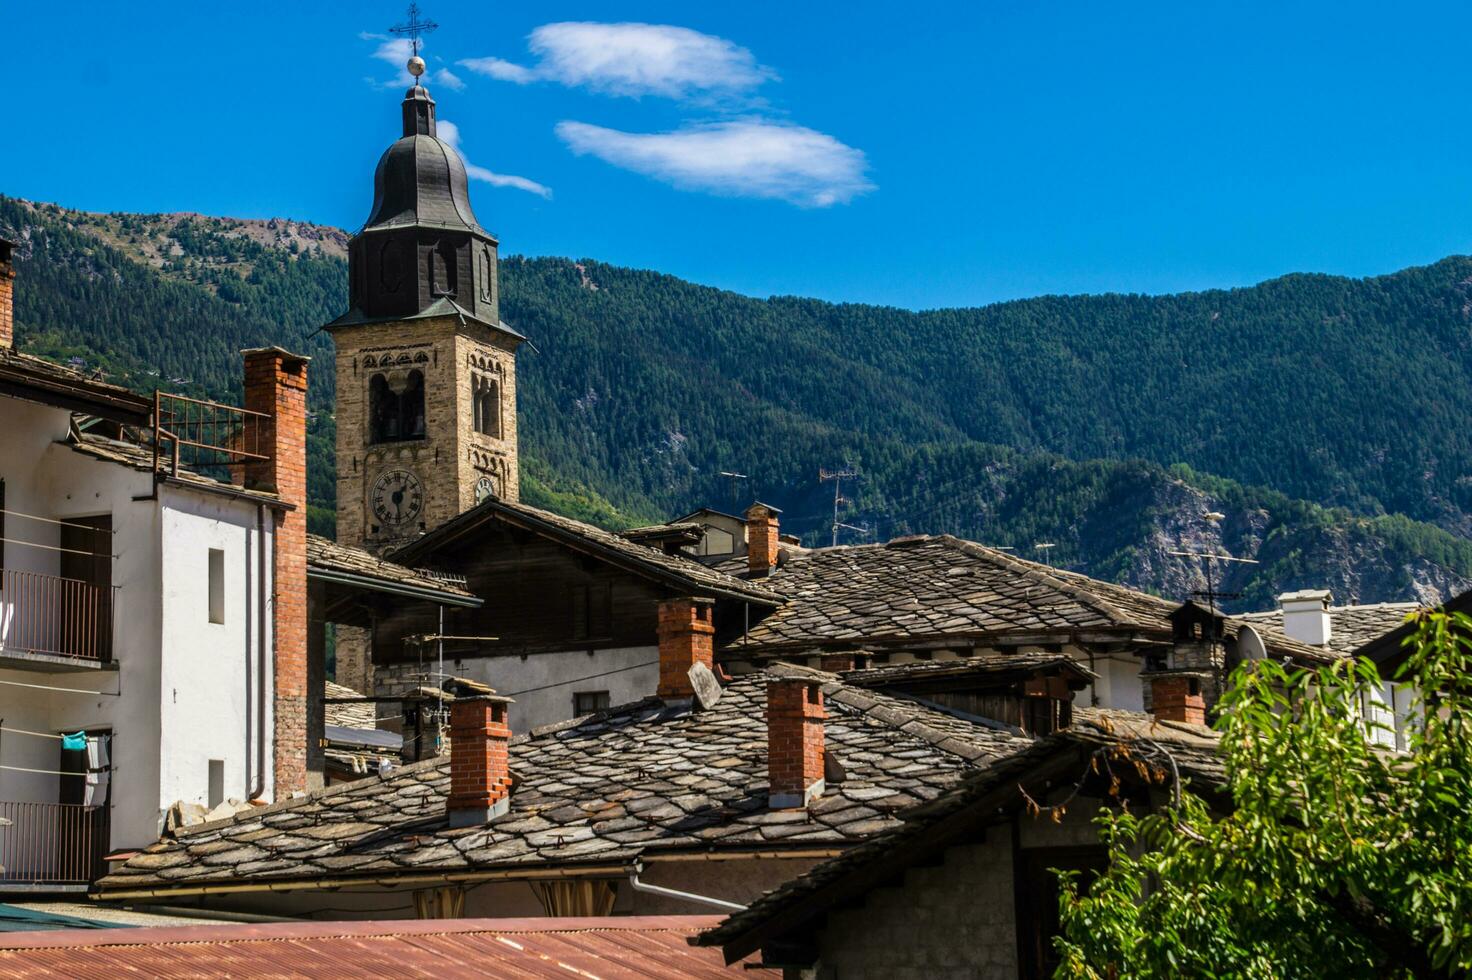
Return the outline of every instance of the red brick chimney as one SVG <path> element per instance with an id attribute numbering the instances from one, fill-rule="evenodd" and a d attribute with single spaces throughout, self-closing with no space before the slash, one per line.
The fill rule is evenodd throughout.
<path id="1" fill-rule="evenodd" d="M 1205 702 L 1201 689 L 1200 679 L 1195 675 L 1176 672 L 1158 672 L 1148 675 L 1150 687 L 1150 709 L 1156 720 L 1182 722 L 1199 725 L 1206 725 Z"/>
<path id="2" fill-rule="evenodd" d="M 274 662 L 273 743 L 273 778 L 275 799 L 308 789 L 307 579 L 306 574 L 306 424 L 307 358 L 278 348 L 244 350 L 244 407 L 264 417 L 249 417 L 243 447 L 269 457 L 241 467 L 245 487 L 273 492 L 293 510 L 278 511 L 273 533 L 272 609 Z"/>
<path id="3" fill-rule="evenodd" d="M 838 653 L 824 653 L 820 659 L 820 669 L 826 672 L 837 673 L 857 669 L 858 665 L 857 656 L 851 652 L 842 652 Z"/>
<path id="4" fill-rule="evenodd" d="M 13 263 L 13 243 L 0 238 L 0 349 L 8 349 L 13 347 L 14 337 L 14 287 L 15 273 Z"/>
<path id="5" fill-rule="evenodd" d="M 449 825 L 453 828 L 483 825 L 508 811 L 510 795 L 509 744 L 511 737 L 508 719 L 510 698 L 492 695 L 457 698 L 450 706 L 450 754 L 451 784 L 447 807 Z"/>
<path id="6" fill-rule="evenodd" d="M 769 807 L 776 810 L 803 807 L 824 791 L 824 723 L 826 715 L 820 679 L 800 676 L 770 678 L 767 688 Z"/>
<path id="7" fill-rule="evenodd" d="M 748 553 L 748 567 L 751 575 L 761 577 L 768 575 L 778 562 L 779 534 L 778 516 L 781 511 L 759 502 L 751 505 L 744 513 Z"/>
<path id="8" fill-rule="evenodd" d="M 713 665 L 713 600 L 694 597 L 684 597 L 661 602 L 658 607 L 659 676 L 657 696 L 665 700 L 691 699 L 695 693 L 688 672 L 698 662 L 710 669 Z"/>

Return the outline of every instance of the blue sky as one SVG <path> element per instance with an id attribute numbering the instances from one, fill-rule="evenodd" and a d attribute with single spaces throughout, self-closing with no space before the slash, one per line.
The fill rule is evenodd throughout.
<path id="1" fill-rule="evenodd" d="M 474 207 L 510 253 L 569 255 L 658 270 L 755 295 L 796 294 L 915 307 L 969 305 L 1052 292 L 1165 291 L 1239 285 L 1297 270 L 1369 275 L 1472 250 L 1472 128 L 1467 123 L 1466 37 L 1472 34 L 1472 5 L 1024 2 L 922 3 L 501 3 L 425 0 L 426 12 L 442 26 L 426 43 L 434 96 L 476 172 Z M 89 209 L 290 217 L 356 228 L 368 211 L 373 163 L 396 134 L 405 73 L 379 55 L 379 33 L 404 18 L 402 3 L 202 4 L 161 1 L 145 7 L 113 3 L 23 4 L 5 12 L 13 60 L 11 107 L 0 143 L 0 192 Z"/>

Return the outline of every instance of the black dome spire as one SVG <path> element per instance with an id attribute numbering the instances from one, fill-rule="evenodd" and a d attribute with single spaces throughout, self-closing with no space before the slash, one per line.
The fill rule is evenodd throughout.
<path id="1" fill-rule="evenodd" d="M 404 135 L 387 149 L 380 160 L 375 175 L 375 200 L 362 231 L 411 226 L 465 230 L 485 235 L 471 208 L 465 167 L 457 152 L 436 136 L 435 102 L 424 87 L 416 85 L 408 90 L 402 105 Z"/>
<path id="2" fill-rule="evenodd" d="M 365 223 L 351 243 L 349 251 L 351 310 L 332 326 L 417 316 L 448 315 L 468 316 L 499 327 L 496 288 L 497 241 L 479 223 L 472 209 L 465 166 L 455 149 L 436 136 L 435 103 L 426 89 L 417 83 L 407 91 L 402 104 L 403 135 L 384 152 L 375 171 L 373 205 Z"/>

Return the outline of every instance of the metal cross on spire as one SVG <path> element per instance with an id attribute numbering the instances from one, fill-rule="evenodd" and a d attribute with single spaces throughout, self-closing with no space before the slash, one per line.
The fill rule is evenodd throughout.
<path id="1" fill-rule="evenodd" d="M 400 37 L 408 37 L 411 42 L 412 56 L 418 57 L 422 35 L 431 33 L 438 28 L 438 24 L 426 18 L 421 20 L 421 13 L 416 3 L 411 3 L 408 8 L 408 22 L 390 27 L 390 33 Z"/>

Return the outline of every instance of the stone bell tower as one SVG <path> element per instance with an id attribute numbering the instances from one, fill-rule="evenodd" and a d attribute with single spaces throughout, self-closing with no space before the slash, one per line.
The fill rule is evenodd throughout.
<path id="1" fill-rule="evenodd" d="M 436 137 L 435 102 L 417 80 L 424 63 L 416 58 L 409 63 L 416 80 L 402 102 L 403 135 L 385 151 L 377 166 L 372 212 L 349 246 L 350 310 L 326 326 L 337 346 L 337 540 L 379 551 L 407 542 L 493 495 L 514 501 L 518 496 L 515 351 L 524 338 L 498 319 L 497 239 L 480 226 L 471 208 L 465 166 L 454 149 Z"/>

